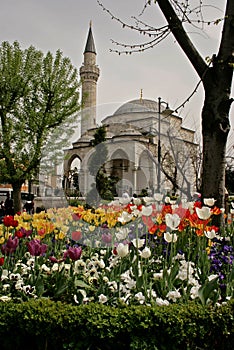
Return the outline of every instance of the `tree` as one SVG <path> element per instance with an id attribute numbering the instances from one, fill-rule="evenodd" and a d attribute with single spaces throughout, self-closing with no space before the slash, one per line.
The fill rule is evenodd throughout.
<path id="1" fill-rule="evenodd" d="M 37 50 L 32 46 L 25 50 L 21 49 L 18 41 L 11 44 L 7 42 L 3 42 L 0 48 L 0 116 L 1 120 L 0 127 L 0 158 L 1 165 L 0 176 L 0 180 L 8 183 L 12 185 L 15 211 L 19 211 L 21 207 L 20 193 L 22 184 L 33 176 L 37 175 L 43 151 L 51 138 L 54 130 L 70 119 L 74 119 L 75 114 L 79 108 L 79 86 L 77 70 L 72 65 L 70 59 L 63 56 L 60 50 L 56 51 L 55 58 L 49 51 L 45 56 L 41 51 Z"/>
<path id="2" fill-rule="evenodd" d="M 202 165 L 202 178 L 201 189 L 203 197 L 213 197 L 217 199 L 217 205 L 224 207 L 225 183 L 225 156 L 228 133 L 230 128 L 229 117 L 229 113 L 233 98 L 230 97 L 232 83 L 234 60 L 234 1 L 230 0 L 226 0 L 226 8 L 222 18 L 216 19 L 212 23 L 217 24 L 223 22 L 222 32 L 218 52 L 207 61 L 203 58 L 193 43 L 188 33 L 190 27 L 198 29 L 199 25 L 211 24 L 204 21 L 203 12 L 204 7 L 208 5 L 210 1 L 195 0 L 145 0 L 142 15 L 147 6 L 157 6 L 162 13 L 166 21 L 166 25 L 159 27 L 153 27 L 134 17 L 135 25 L 130 25 L 115 16 L 98 1 L 99 5 L 124 27 L 136 30 L 145 37 L 149 36 L 149 41 L 136 45 L 123 45 L 124 51 L 114 50 L 120 54 L 124 52 L 129 53 L 143 51 L 153 47 L 163 40 L 171 33 L 191 63 L 197 73 L 205 91 L 205 98 L 202 113 L 203 156 Z M 212 0 L 209 5 L 212 7 Z"/>
<path id="3" fill-rule="evenodd" d="M 161 186 L 168 189 L 170 192 L 182 196 L 186 196 L 186 198 L 190 200 L 192 196 L 191 189 L 197 186 L 198 181 L 197 177 L 199 173 L 199 166 L 198 162 L 199 152 L 197 145 L 189 142 L 185 142 L 181 137 L 182 136 L 173 122 L 170 126 L 168 125 L 165 133 L 161 132 L 160 136 L 162 147 L 156 149 L 154 144 L 150 142 L 148 148 L 149 152 L 148 155 L 151 160 L 157 167 L 157 171 L 159 171 L 158 167 L 159 163 L 155 163 L 160 161 L 160 171 L 166 176 L 162 179 Z M 150 138 L 155 135 L 151 133 L 146 135 Z"/>
<path id="4" fill-rule="evenodd" d="M 105 166 L 106 160 L 107 162 L 108 152 L 107 147 L 105 143 L 106 139 L 106 129 L 105 125 L 104 125 L 97 128 L 94 135 L 94 139 L 92 144 L 95 148 L 93 153 L 91 156 L 89 164 L 89 171 L 91 175 L 95 177 L 95 182 L 96 186 L 91 189 L 87 195 L 86 201 L 90 206 L 95 206 L 99 203 L 100 199 L 109 200 L 113 200 L 114 198 L 113 193 L 113 189 L 115 184 L 118 180 L 114 177 L 106 175 Z"/>

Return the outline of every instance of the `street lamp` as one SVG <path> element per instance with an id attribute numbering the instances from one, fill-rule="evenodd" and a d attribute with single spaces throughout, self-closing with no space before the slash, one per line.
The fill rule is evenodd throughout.
<path id="1" fill-rule="evenodd" d="M 169 109 L 168 103 L 164 101 L 162 101 L 161 97 L 158 97 L 158 168 L 157 185 L 157 192 L 160 193 L 161 187 L 160 185 L 161 181 L 161 105 L 164 104 L 166 105 L 166 109 Z"/>

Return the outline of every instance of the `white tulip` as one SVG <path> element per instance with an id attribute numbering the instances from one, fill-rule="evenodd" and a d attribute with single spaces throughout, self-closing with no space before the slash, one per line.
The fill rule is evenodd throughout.
<path id="1" fill-rule="evenodd" d="M 211 214 L 211 209 L 209 207 L 205 206 L 201 207 L 203 208 L 197 208 L 199 207 L 194 208 L 196 209 L 197 216 L 198 214 L 199 219 L 204 220 L 206 220 L 210 218 Z"/>
<path id="2" fill-rule="evenodd" d="M 120 216 L 119 218 L 118 216 L 118 221 L 122 223 L 125 223 L 131 221 L 133 217 L 133 215 L 128 213 L 127 211 L 123 211 Z"/>
<path id="3" fill-rule="evenodd" d="M 164 238 L 168 243 L 172 243 L 170 242 L 175 243 L 177 240 L 177 235 L 172 233 L 172 234 L 168 232 L 165 232 L 164 234 Z"/>
<path id="4" fill-rule="evenodd" d="M 119 243 L 116 249 L 118 255 L 122 258 L 126 256 L 126 254 L 127 256 L 129 252 L 129 248 L 128 244 Z"/>
<path id="5" fill-rule="evenodd" d="M 115 235 L 117 239 L 118 240 L 120 240 L 118 241 L 126 239 L 130 230 L 129 229 L 125 227 L 122 227 L 117 230 L 119 231 L 115 233 Z"/>
<path id="6" fill-rule="evenodd" d="M 165 215 L 165 217 L 166 225 L 172 230 L 177 230 L 178 226 L 180 223 L 180 218 L 178 214 L 171 214 L 169 213 Z"/>
<path id="7" fill-rule="evenodd" d="M 218 275 L 217 274 L 213 274 L 209 276 L 208 277 L 209 282 L 210 281 L 216 278 L 218 278 Z"/>
<path id="8" fill-rule="evenodd" d="M 152 206 L 142 206 L 142 215 L 146 216 L 150 216 L 151 215 L 153 210 Z"/>
<path id="9" fill-rule="evenodd" d="M 132 242 L 135 248 L 139 248 L 143 247 L 145 243 L 145 239 L 133 239 Z"/>
<path id="10" fill-rule="evenodd" d="M 147 247 L 145 247 L 142 251 L 141 253 L 141 257 L 145 259 L 149 258 L 151 256 L 151 252 L 149 248 Z"/>
<path id="11" fill-rule="evenodd" d="M 204 198 L 203 202 L 204 202 L 205 205 L 210 207 L 214 206 L 216 200 L 213 198 Z"/>
<path id="12" fill-rule="evenodd" d="M 210 239 L 212 239 L 216 237 L 217 236 L 215 230 L 213 229 L 210 231 L 205 231 L 205 236 Z"/>

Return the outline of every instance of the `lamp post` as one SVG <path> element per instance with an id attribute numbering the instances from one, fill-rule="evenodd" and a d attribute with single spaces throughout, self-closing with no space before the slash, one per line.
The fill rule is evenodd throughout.
<path id="1" fill-rule="evenodd" d="M 164 101 L 162 101 L 161 97 L 158 97 L 158 168 L 157 185 L 157 192 L 160 193 L 161 187 L 161 105 L 164 104 L 166 105 L 166 109 L 168 109 L 168 103 Z"/>

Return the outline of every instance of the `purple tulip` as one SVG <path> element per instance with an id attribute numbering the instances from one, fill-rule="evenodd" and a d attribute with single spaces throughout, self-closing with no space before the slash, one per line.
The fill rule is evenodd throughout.
<path id="1" fill-rule="evenodd" d="M 105 233 L 103 234 L 102 235 L 102 241 L 107 244 L 108 244 L 112 242 L 112 235 L 110 234 Z"/>
<path id="2" fill-rule="evenodd" d="M 7 255 L 15 252 L 15 251 L 19 244 L 19 240 L 18 237 L 15 237 L 13 238 L 10 236 L 7 241 L 3 246 L 2 244 L 1 251 L 2 253 Z"/>
<path id="3" fill-rule="evenodd" d="M 81 255 L 82 252 L 82 248 L 80 247 L 70 247 L 66 250 L 68 251 L 65 251 L 64 256 L 65 259 L 68 257 L 73 260 L 75 261 L 79 259 Z"/>
<path id="4" fill-rule="evenodd" d="M 27 243 L 28 250 L 31 255 L 34 256 L 40 256 L 45 254 L 48 246 L 46 244 L 42 244 L 40 240 L 36 239 L 34 239 Z"/>
<path id="5" fill-rule="evenodd" d="M 27 237 L 31 236 L 32 232 L 32 230 L 26 230 L 26 229 L 22 227 L 20 230 L 23 234 L 25 238 L 26 237 Z"/>

